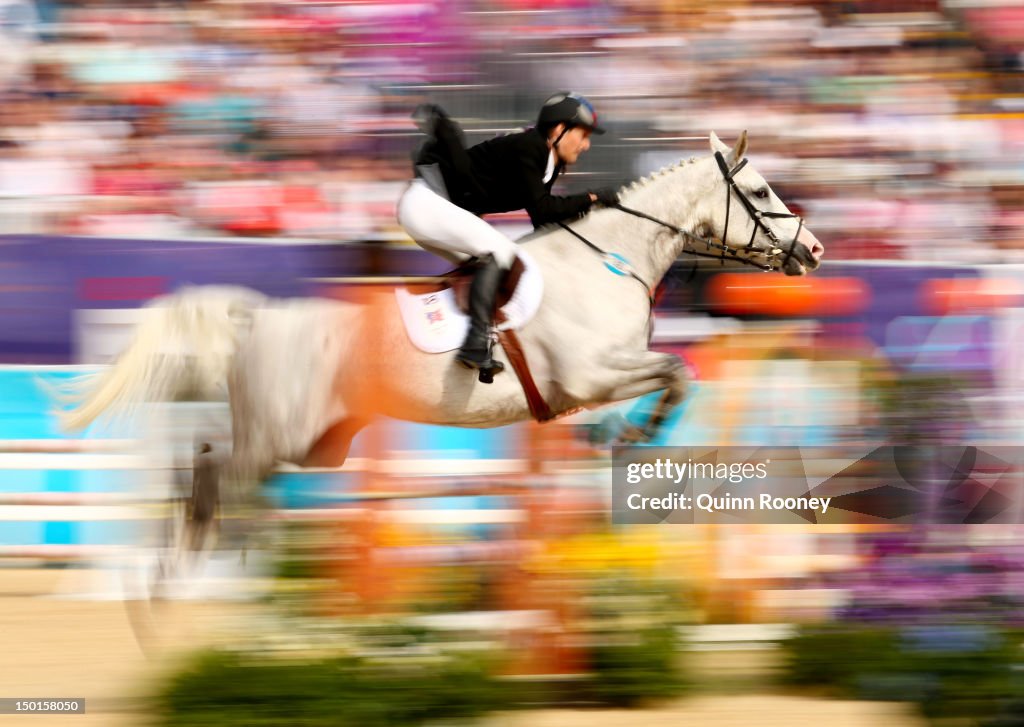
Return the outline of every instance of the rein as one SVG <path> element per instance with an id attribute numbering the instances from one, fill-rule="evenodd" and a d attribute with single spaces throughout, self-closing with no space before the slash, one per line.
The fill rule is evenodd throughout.
<path id="1" fill-rule="evenodd" d="M 571 234 L 597 253 L 606 259 L 607 264 L 613 265 L 624 272 L 643 285 L 648 295 L 652 309 L 655 303 L 655 293 L 653 288 L 647 283 L 630 267 L 624 268 L 619 263 L 620 261 L 611 254 L 596 245 L 563 222 L 558 222 L 558 225 Z"/>

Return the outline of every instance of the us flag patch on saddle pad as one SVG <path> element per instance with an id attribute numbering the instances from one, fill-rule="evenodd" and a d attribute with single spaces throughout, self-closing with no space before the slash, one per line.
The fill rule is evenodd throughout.
<path id="1" fill-rule="evenodd" d="M 468 330 L 469 318 L 457 308 L 454 291 L 450 288 L 424 294 L 413 294 L 404 288 L 398 287 L 395 292 L 402 318 L 411 341 L 419 349 L 429 353 L 438 353 L 453 350 L 460 346 Z"/>

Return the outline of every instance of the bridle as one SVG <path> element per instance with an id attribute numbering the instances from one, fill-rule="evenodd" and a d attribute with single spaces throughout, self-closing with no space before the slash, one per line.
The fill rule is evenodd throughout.
<path id="1" fill-rule="evenodd" d="M 745 157 L 730 170 L 720 150 L 713 154 L 727 184 L 726 197 L 726 218 L 724 231 L 720 239 L 701 236 L 643 212 L 616 203 L 611 207 L 626 213 L 655 223 L 686 239 L 688 243 L 697 242 L 709 249 L 720 250 L 720 255 L 684 248 L 682 252 L 698 257 L 717 259 L 724 263 L 726 259 L 752 266 L 764 271 L 782 270 L 791 258 L 804 222 L 802 217 L 788 213 L 765 212 L 758 209 L 736 184 L 735 177 L 749 162 Z M 739 255 L 739 251 L 726 245 L 730 219 L 732 194 L 737 196 L 754 225 L 750 241 L 741 251 L 745 253 L 756 252 L 768 258 L 768 264 L 763 264 Z M 766 224 L 765 219 L 781 219 L 798 218 L 798 229 L 789 244 L 782 262 L 776 267 L 772 259 L 784 252 L 781 241 L 773 229 Z M 621 268 L 620 263 L 610 261 L 617 256 L 600 248 L 563 222 L 558 222 L 560 226 L 606 259 L 608 264 Z M 645 286 L 653 310 L 655 300 L 654 288 L 631 269 L 627 268 L 623 271 Z M 759 229 L 771 241 L 771 247 L 758 249 L 754 243 Z"/>
<path id="2" fill-rule="evenodd" d="M 770 259 L 776 254 L 775 249 L 781 251 L 781 242 L 774 230 L 765 223 L 764 219 L 781 219 L 794 218 L 798 219 L 798 227 L 780 267 L 784 268 L 791 258 L 798 238 L 803 226 L 803 218 L 795 214 L 785 213 L 765 212 L 758 209 L 737 185 L 734 178 L 749 161 L 745 158 L 730 170 L 721 151 L 716 151 L 714 156 L 718 166 L 729 187 L 727 191 L 725 229 L 721 238 L 723 242 L 727 240 L 732 192 L 738 197 L 754 224 L 751 238 L 744 250 L 746 252 L 755 251 L 754 241 L 759 228 L 775 247 L 769 250 L 758 250 Z M 769 261 L 768 269 L 774 269 Z"/>

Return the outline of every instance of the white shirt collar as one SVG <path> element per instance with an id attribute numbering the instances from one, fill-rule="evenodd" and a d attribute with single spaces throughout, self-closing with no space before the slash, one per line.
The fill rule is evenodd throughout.
<path id="1" fill-rule="evenodd" d="M 553 176 L 556 162 L 556 157 L 553 149 L 549 151 L 549 156 L 545 173 L 542 182 L 545 184 L 549 182 Z"/>

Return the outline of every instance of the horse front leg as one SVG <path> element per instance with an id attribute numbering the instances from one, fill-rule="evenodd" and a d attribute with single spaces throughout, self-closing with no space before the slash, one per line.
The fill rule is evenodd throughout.
<path id="1" fill-rule="evenodd" d="M 618 438 L 625 442 L 647 441 L 655 437 L 671 412 L 686 398 L 691 378 L 689 370 L 680 358 L 672 354 L 649 351 L 633 354 L 617 353 L 606 362 L 612 383 L 606 391 L 600 403 L 609 403 L 631 399 L 657 391 L 663 391 L 657 404 L 646 422 L 641 426 L 628 425 L 619 433 Z"/>

